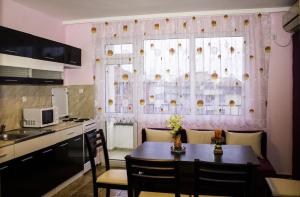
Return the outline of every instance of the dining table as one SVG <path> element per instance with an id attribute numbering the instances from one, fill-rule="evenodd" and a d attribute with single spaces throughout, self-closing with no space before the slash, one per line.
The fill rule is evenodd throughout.
<path id="1" fill-rule="evenodd" d="M 181 187 L 181 192 L 185 194 L 193 194 L 194 182 L 194 163 L 195 159 L 199 159 L 201 161 L 220 163 L 227 164 L 251 164 L 253 167 L 253 179 L 255 179 L 257 168 L 260 164 L 258 159 L 252 148 L 250 146 L 242 145 L 222 145 L 223 153 L 222 155 L 214 155 L 214 144 L 195 144 L 183 143 L 182 145 L 185 150 L 185 153 L 175 153 L 171 151 L 173 143 L 163 142 L 148 142 L 146 141 L 130 153 L 131 157 L 142 159 L 159 160 L 174 160 L 179 162 L 180 177 Z"/>

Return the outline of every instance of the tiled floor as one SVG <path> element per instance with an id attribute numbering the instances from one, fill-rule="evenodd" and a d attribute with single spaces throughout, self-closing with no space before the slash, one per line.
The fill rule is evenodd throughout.
<path id="1" fill-rule="evenodd" d="M 68 186 L 55 195 L 54 197 L 93 197 L 93 191 L 92 176 L 90 171 L 83 176 L 78 179 Z M 117 190 L 111 190 L 110 192 L 110 196 L 113 197 L 127 197 L 127 191 Z M 105 197 L 106 192 L 105 189 L 100 189 L 99 192 L 99 197 Z M 100 175 L 102 173 L 104 172 L 104 168 L 102 167 L 98 167 L 98 171 Z"/>

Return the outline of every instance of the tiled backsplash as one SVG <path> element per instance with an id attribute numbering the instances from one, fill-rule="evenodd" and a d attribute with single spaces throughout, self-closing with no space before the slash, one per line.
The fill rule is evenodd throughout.
<path id="1" fill-rule="evenodd" d="M 10 130 L 20 128 L 22 125 L 22 109 L 25 107 L 40 107 L 51 106 L 51 88 L 56 87 L 64 87 L 62 86 L 41 86 L 19 85 L 0 85 L 0 124 L 6 124 L 6 130 Z M 94 85 L 77 85 L 75 86 L 67 86 L 69 93 L 69 113 L 71 116 L 82 117 L 94 117 Z"/>

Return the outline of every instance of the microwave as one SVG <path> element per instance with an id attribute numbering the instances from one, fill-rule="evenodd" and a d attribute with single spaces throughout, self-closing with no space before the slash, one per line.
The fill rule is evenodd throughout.
<path id="1" fill-rule="evenodd" d="M 50 107 L 46 108 L 24 108 L 23 111 L 23 127 L 44 127 L 56 124 L 60 123 L 59 122 L 58 111 L 56 107 Z"/>

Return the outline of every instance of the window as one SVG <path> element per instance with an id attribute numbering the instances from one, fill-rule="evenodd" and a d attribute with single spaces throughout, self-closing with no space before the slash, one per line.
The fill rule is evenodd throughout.
<path id="1" fill-rule="evenodd" d="M 244 62 L 244 41 L 243 37 L 219 37 L 215 38 L 195 38 L 195 95 L 197 102 L 197 114 L 228 115 L 240 115 L 242 110 L 242 77 Z"/>
<path id="2" fill-rule="evenodd" d="M 144 74 L 145 78 L 144 83 L 144 98 L 146 98 L 146 104 L 144 108 L 144 113 L 174 113 L 179 111 L 182 113 L 190 113 L 190 82 L 189 43 L 189 39 L 168 39 L 164 40 L 144 40 L 144 47 L 145 52 L 144 59 Z"/>
<path id="3" fill-rule="evenodd" d="M 170 114 L 177 113 L 181 114 L 212 115 L 241 115 L 243 110 L 243 90 L 244 56 L 244 37 L 214 37 L 210 38 L 176 39 L 143 40 L 143 72 L 138 74 L 143 75 L 143 85 L 142 92 L 138 92 L 139 98 L 145 114 Z M 119 113 L 133 113 L 133 82 L 134 72 L 132 58 L 134 57 L 132 52 L 133 44 L 118 44 L 116 45 L 106 45 L 106 54 L 111 50 L 113 55 L 122 55 L 122 58 L 116 59 L 108 59 L 106 69 L 106 112 Z M 191 44 L 195 47 L 194 51 L 190 51 Z M 189 59 L 193 56 L 193 60 Z"/>
<path id="4" fill-rule="evenodd" d="M 133 85 L 132 87 L 133 82 L 132 77 L 133 72 L 133 68 L 132 64 L 123 64 L 119 65 L 107 65 L 106 68 L 106 112 L 115 113 L 132 113 L 133 111 Z"/>
<path id="5" fill-rule="evenodd" d="M 132 54 L 133 48 L 132 44 L 117 44 L 113 45 L 106 45 L 106 51 L 105 49 L 107 56 L 119 55 Z"/>

